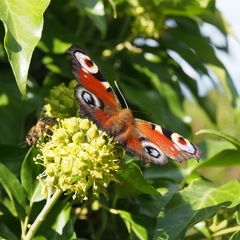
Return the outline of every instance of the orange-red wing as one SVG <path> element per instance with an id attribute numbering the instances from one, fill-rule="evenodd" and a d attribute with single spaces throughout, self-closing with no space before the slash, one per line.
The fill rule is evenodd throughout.
<path id="1" fill-rule="evenodd" d="M 199 159 L 200 157 L 200 150 L 193 144 L 185 138 L 178 134 L 164 128 L 163 128 L 158 125 L 138 119 L 136 119 L 137 130 L 142 137 L 147 139 L 149 141 L 155 145 L 165 154 L 172 159 L 174 159 L 180 162 L 181 162 L 187 159 L 192 158 Z"/>
<path id="2" fill-rule="evenodd" d="M 100 99 L 103 104 L 108 107 L 108 109 L 115 111 L 116 111 L 122 108 L 113 90 L 109 84 L 103 77 L 96 64 L 78 47 L 73 45 L 68 51 L 72 58 L 73 66 L 73 73 L 83 87 L 93 94 L 99 99 Z"/>
<path id="3" fill-rule="evenodd" d="M 170 131 L 155 124 L 134 118 L 130 109 L 122 109 L 120 104 L 113 90 L 107 81 L 103 77 L 96 64 L 79 48 L 73 45 L 68 51 L 72 57 L 73 63 L 73 72 L 80 84 L 77 85 L 75 89 L 75 95 L 80 107 L 80 111 L 95 123 L 96 123 L 99 128 L 105 131 L 112 136 L 120 143 L 124 146 L 127 151 L 137 156 L 145 162 L 150 162 L 161 165 L 167 163 L 167 156 L 180 162 L 192 157 L 198 159 L 200 156 L 200 150 L 193 144 L 183 137 L 176 133 Z"/>

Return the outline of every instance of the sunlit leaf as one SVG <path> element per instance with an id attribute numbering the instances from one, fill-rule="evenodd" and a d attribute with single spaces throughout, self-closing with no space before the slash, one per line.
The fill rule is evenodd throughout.
<path id="1" fill-rule="evenodd" d="M 55 205 L 46 219 L 40 228 L 36 236 L 38 240 L 39 239 L 66 239 L 73 240 L 77 238 L 73 227 L 73 222 L 71 214 L 72 206 L 68 203 L 64 201 L 58 201 Z"/>
<path id="2" fill-rule="evenodd" d="M 225 207 L 229 207 L 229 208 L 237 206 L 240 202 L 240 183 L 236 181 L 231 181 L 224 185 L 219 187 L 215 187 L 207 182 L 203 181 L 195 181 L 186 188 L 180 192 L 175 194 L 165 208 L 164 213 L 160 213 L 159 216 L 155 232 L 154 239 L 169 239 L 176 240 L 181 239 L 184 235 L 187 229 L 197 223 L 208 219 L 212 217 L 220 208 Z"/>
<path id="3" fill-rule="evenodd" d="M 0 3 L 0 20 L 3 22 L 5 30 L 4 45 L 15 77 L 19 88 L 22 94 L 25 95 L 26 93 L 26 84 L 29 66 L 33 51 L 39 40 L 40 39 L 43 26 L 43 14 L 47 7 L 50 2 L 49 0 L 39 0 L 41 1 L 33 0 L 24 0 L 20 1 L 12 0 L 7 1 L 1 0 Z"/>
<path id="4" fill-rule="evenodd" d="M 233 144 L 239 148 L 240 146 L 240 141 L 237 139 L 225 133 L 223 133 L 219 131 L 212 129 L 203 129 L 196 133 L 197 134 L 208 134 L 212 135 L 216 137 L 219 137 Z"/>
<path id="5" fill-rule="evenodd" d="M 227 94 L 230 99 L 234 104 L 235 107 L 236 105 L 236 103 L 238 95 L 239 95 L 233 81 L 227 71 L 223 69 L 216 66 L 210 65 L 211 70 L 214 72 L 220 81 L 224 89 L 224 90 Z"/>
<path id="6" fill-rule="evenodd" d="M 207 140 L 201 145 L 202 155 L 202 159 L 198 164 L 193 167 L 193 171 L 194 170 L 204 167 L 223 166 L 229 166 L 233 165 L 240 164 L 240 160 L 238 156 L 239 152 L 239 150 L 237 150 L 236 146 L 229 142 L 213 140 Z"/>
<path id="7" fill-rule="evenodd" d="M 135 217 L 134 215 L 129 213 L 129 212 L 121 210 L 117 210 L 118 213 L 124 221 L 128 229 L 128 230 L 130 234 L 132 230 L 138 238 L 142 240 L 148 239 L 147 238 L 147 232 L 146 228 L 135 221 L 134 217 Z"/>

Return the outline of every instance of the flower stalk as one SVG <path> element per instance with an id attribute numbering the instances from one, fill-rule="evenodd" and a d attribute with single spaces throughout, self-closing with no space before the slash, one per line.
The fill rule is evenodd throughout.
<path id="1" fill-rule="evenodd" d="M 63 192 L 59 189 L 56 189 L 56 190 L 53 195 L 49 198 L 47 200 L 45 205 L 40 213 L 31 226 L 27 234 L 24 239 L 25 240 L 31 240 L 34 236 L 42 223 L 46 218 L 48 214 L 55 204 L 56 202 L 59 198 Z"/>

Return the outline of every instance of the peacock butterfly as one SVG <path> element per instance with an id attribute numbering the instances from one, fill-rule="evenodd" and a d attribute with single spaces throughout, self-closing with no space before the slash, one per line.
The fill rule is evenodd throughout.
<path id="1" fill-rule="evenodd" d="M 126 151 L 137 156 L 145 163 L 152 163 L 162 165 L 167 162 L 167 157 L 181 162 L 187 159 L 192 158 L 199 159 L 201 153 L 197 146 L 190 142 L 185 138 L 178 134 L 153 123 L 134 118 L 132 112 L 129 108 L 122 108 L 111 86 L 103 77 L 97 66 L 79 47 L 72 45 L 67 52 L 71 55 L 73 63 L 73 73 L 80 83 L 75 87 L 75 95 L 82 113 L 91 120 L 102 130 L 111 136 L 124 147 Z"/>

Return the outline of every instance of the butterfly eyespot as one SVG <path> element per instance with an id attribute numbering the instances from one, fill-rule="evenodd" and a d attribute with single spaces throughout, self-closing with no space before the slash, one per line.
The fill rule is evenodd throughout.
<path id="1" fill-rule="evenodd" d="M 80 85 L 79 84 L 76 88 L 75 93 L 77 99 L 81 101 L 79 102 L 83 102 L 89 106 L 89 107 L 94 108 L 103 108 L 103 105 L 101 101 L 93 94 L 88 91 Z"/>
<path id="2" fill-rule="evenodd" d="M 158 158 L 162 155 L 160 153 L 156 148 L 150 147 L 152 146 L 148 146 L 144 148 L 144 149 L 151 157 Z"/>
<path id="3" fill-rule="evenodd" d="M 172 133 L 171 138 L 174 143 L 182 150 L 187 152 L 191 154 L 195 154 L 196 150 L 196 149 L 193 144 L 186 139 L 180 135 L 176 133 Z"/>
<path id="4" fill-rule="evenodd" d="M 94 62 L 92 61 L 91 60 L 88 56 L 78 51 L 77 50 L 74 54 L 76 58 L 82 67 L 89 72 L 93 74 L 99 73 L 98 72 L 98 68 Z"/>
<path id="5" fill-rule="evenodd" d="M 92 107 L 96 107 L 96 104 L 94 99 L 90 93 L 86 91 L 83 91 L 81 95 L 86 104 L 87 104 Z"/>
<path id="6" fill-rule="evenodd" d="M 165 155 L 156 145 L 149 141 L 143 138 L 142 137 L 141 142 L 142 146 L 144 150 L 149 156 L 152 160 L 154 162 L 157 164 L 165 164 L 167 161 L 167 159 Z"/>

